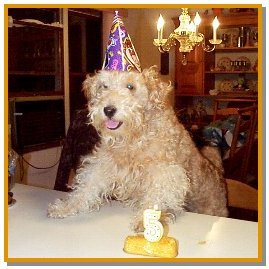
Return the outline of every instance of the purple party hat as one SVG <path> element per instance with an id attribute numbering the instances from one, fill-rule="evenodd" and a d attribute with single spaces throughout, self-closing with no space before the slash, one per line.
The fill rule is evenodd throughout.
<path id="1" fill-rule="evenodd" d="M 118 11 L 115 11 L 115 14 L 110 32 L 108 44 L 102 69 L 109 70 L 128 71 L 136 71 L 141 72 L 140 62 L 130 37 L 127 31 L 121 18 L 118 14 Z"/>

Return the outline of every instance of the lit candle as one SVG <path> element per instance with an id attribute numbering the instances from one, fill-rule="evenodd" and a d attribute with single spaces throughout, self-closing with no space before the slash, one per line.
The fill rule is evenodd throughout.
<path id="1" fill-rule="evenodd" d="M 198 28 L 201 22 L 201 18 L 198 12 L 197 11 L 194 19 L 195 29 L 196 35 L 198 31 Z"/>
<path id="2" fill-rule="evenodd" d="M 196 31 L 196 27 L 193 21 L 189 24 L 189 31 L 195 33 Z"/>
<path id="3" fill-rule="evenodd" d="M 162 40 L 163 36 L 163 32 L 164 20 L 161 14 L 160 15 L 157 23 L 158 39 L 158 40 Z"/>
<path id="4" fill-rule="evenodd" d="M 162 238 L 163 234 L 163 227 L 159 220 L 161 216 L 161 211 L 158 211 L 158 206 L 156 205 L 154 205 L 154 209 L 147 209 L 144 211 L 143 218 L 144 216 L 143 220 L 144 228 L 145 228 L 144 235 L 145 239 L 151 242 L 156 242 L 160 240 Z"/>
<path id="5" fill-rule="evenodd" d="M 217 16 L 216 16 L 213 21 L 212 26 L 213 24 L 213 41 L 216 41 L 217 37 L 217 28 L 218 28 L 220 24 L 217 18 Z"/>

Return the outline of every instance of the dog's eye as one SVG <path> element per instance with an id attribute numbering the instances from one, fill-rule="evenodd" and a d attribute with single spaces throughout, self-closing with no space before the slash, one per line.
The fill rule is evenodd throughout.
<path id="1" fill-rule="evenodd" d="M 126 87 L 130 90 L 133 90 L 134 88 L 134 86 L 132 84 L 128 83 Z"/>
<path id="2" fill-rule="evenodd" d="M 109 87 L 105 84 L 103 82 L 100 86 L 100 89 L 107 89 Z"/>

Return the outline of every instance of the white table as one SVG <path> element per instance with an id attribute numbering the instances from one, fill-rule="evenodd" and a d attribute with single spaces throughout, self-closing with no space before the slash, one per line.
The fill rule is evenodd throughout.
<path id="1" fill-rule="evenodd" d="M 125 238 L 133 233 L 130 229 L 130 222 L 132 215 L 132 210 L 124 207 L 118 202 L 102 207 L 100 211 L 89 214 L 80 215 L 63 219 L 53 219 L 46 216 L 47 205 L 59 197 L 63 197 L 66 193 L 25 185 L 17 184 L 13 190 L 17 203 L 8 209 L 8 258 L 146 258 L 146 257 L 127 254 L 122 250 Z M 178 259 L 183 258 L 258 258 L 258 223 L 190 213 L 185 213 L 177 219 L 176 223 L 169 225 L 169 236 L 176 238 L 179 243 L 179 252 Z"/>

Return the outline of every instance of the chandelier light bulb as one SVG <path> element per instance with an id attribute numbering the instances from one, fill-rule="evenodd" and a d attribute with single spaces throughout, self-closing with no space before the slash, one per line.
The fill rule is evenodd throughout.
<path id="1" fill-rule="evenodd" d="M 161 14 L 160 14 L 157 24 L 157 30 L 159 31 L 163 28 L 164 24 L 164 20 Z"/>
<path id="2" fill-rule="evenodd" d="M 213 29 L 217 29 L 218 28 L 220 24 L 217 18 L 217 16 L 216 16 L 213 21 L 212 26 L 213 24 Z"/>
<path id="3" fill-rule="evenodd" d="M 194 24 L 197 26 L 199 26 L 201 22 L 201 18 L 198 12 L 197 11 L 194 19 Z"/>
<path id="4" fill-rule="evenodd" d="M 213 24 L 213 41 L 215 42 L 217 39 L 217 28 L 218 28 L 220 24 L 217 18 L 217 16 L 216 16 L 213 21 L 212 26 Z"/>
<path id="5" fill-rule="evenodd" d="M 192 21 L 189 25 L 189 31 L 191 32 L 195 32 L 196 31 L 196 27 L 194 22 Z"/>

